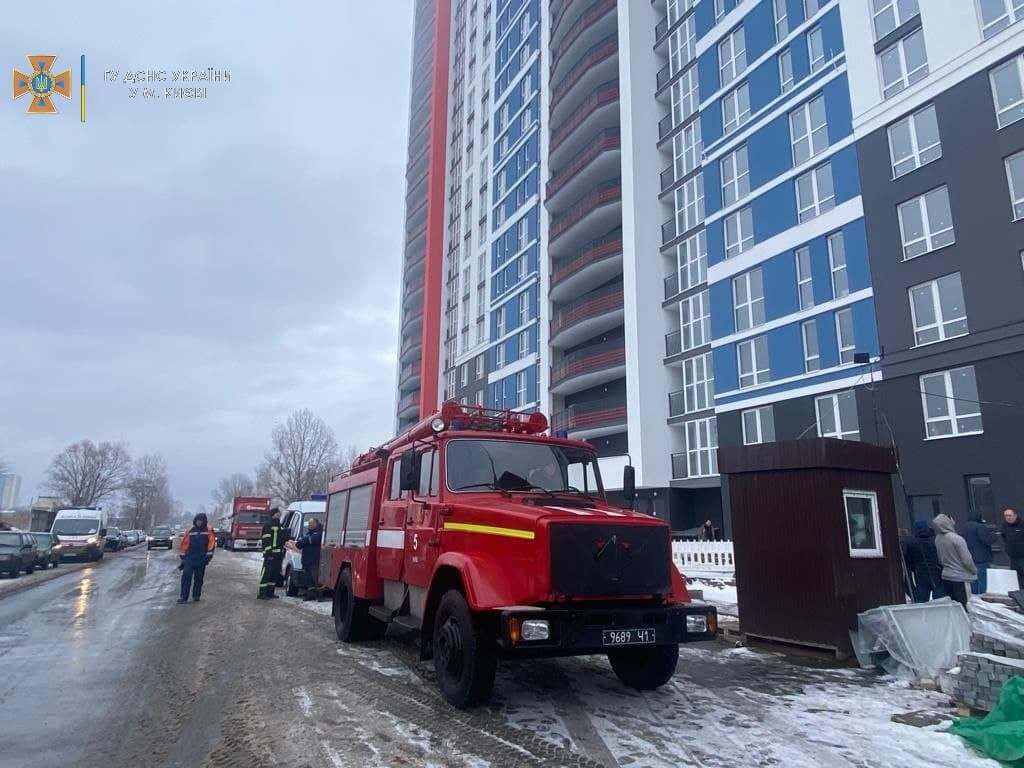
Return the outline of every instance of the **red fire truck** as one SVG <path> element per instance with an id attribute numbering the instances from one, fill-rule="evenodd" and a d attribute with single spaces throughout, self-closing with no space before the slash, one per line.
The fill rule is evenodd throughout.
<path id="1" fill-rule="evenodd" d="M 234 551 L 245 549 L 261 549 L 262 528 L 270 519 L 271 498 L 267 497 L 246 497 L 240 496 L 233 499 L 230 520 L 230 528 L 225 537 L 224 548 Z"/>
<path id="2" fill-rule="evenodd" d="M 657 518 L 607 504 L 595 452 L 588 443 L 548 437 L 545 416 L 449 404 L 386 445 L 361 455 L 349 470 L 330 483 L 319 577 L 320 586 L 333 592 L 333 615 L 338 638 L 345 642 L 381 637 L 389 623 L 420 631 L 421 659 L 433 659 L 441 692 L 451 704 L 462 708 L 486 700 L 492 689 L 498 659 L 606 653 L 618 678 L 636 689 L 653 689 L 670 680 L 678 661 L 678 643 L 714 638 L 718 619 L 713 607 L 692 604 L 684 582 L 672 562 L 669 526 Z M 631 502 L 635 494 L 632 466 L 624 471 L 624 496 Z"/>

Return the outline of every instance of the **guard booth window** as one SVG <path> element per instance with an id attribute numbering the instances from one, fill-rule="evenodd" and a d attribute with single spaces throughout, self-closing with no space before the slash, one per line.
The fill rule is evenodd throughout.
<path id="1" fill-rule="evenodd" d="M 372 496 L 374 484 L 352 488 L 349 502 L 347 519 L 344 535 L 344 545 L 349 546 L 364 546 L 366 537 Z"/>
<path id="2" fill-rule="evenodd" d="M 431 450 L 423 453 L 421 463 L 420 482 L 418 491 L 419 496 L 428 497 L 432 497 L 438 495 L 439 476 L 438 455 L 436 450 Z"/>
<path id="3" fill-rule="evenodd" d="M 329 495 L 327 506 L 327 517 L 323 537 L 323 544 L 339 546 L 341 542 L 346 510 L 346 504 L 349 492 L 345 490 Z"/>

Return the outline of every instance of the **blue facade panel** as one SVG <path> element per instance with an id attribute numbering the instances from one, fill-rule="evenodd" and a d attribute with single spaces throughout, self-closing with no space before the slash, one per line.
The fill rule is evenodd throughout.
<path id="1" fill-rule="evenodd" d="M 804 373 L 804 364 L 799 324 L 794 323 L 769 331 L 767 335 L 769 356 L 769 363 L 771 379 L 776 380 L 798 376 Z"/>
<path id="2" fill-rule="evenodd" d="M 777 98 L 780 92 L 780 80 L 779 76 L 777 58 L 772 57 L 750 71 L 748 78 L 751 113 L 754 115 Z"/>
<path id="3" fill-rule="evenodd" d="M 755 189 L 767 183 L 792 167 L 792 155 L 788 119 L 788 115 L 781 115 L 750 136 L 747 142 L 751 189 Z"/>
<path id="4" fill-rule="evenodd" d="M 754 7 L 746 16 L 744 20 L 744 32 L 747 61 L 754 61 L 775 44 L 774 17 L 773 18 L 772 0 L 763 0 L 760 4 Z"/>
<path id="5" fill-rule="evenodd" d="M 711 97 L 720 87 L 719 67 L 717 46 L 712 46 L 700 56 L 697 61 L 699 98 L 702 102 Z"/>

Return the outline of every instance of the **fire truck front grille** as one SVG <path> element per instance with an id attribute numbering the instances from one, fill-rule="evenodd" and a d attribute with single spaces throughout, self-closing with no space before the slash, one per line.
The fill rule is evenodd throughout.
<path id="1" fill-rule="evenodd" d="M 635 595 L 666 594 L 671 591 L 668 529 L 664 527 L 598 524 L 554 523 L 550 527 L 552 592 L 570 597 L 593 597 Z"/>

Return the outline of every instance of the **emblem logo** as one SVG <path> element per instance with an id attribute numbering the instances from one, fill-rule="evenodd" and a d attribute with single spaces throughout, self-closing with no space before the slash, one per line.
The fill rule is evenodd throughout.
<path id="1" fill-rule="evenodd" d="M 26 74 L 15 69 L 13 73 L 13 98 L 16 100 L 26 95 L 31 95 L 27 110 L 28 114 L 54 114 L 58 111 L 53 101 L 53 95 L 58 94 L 69 100 L 72 98 L 72 71 L 68 69 L 60 73 L 53 73 L 53 66 L 58 57 L 43 55 L 31 55 L 27 57 L 31 68 L 31 74 Z"/>

